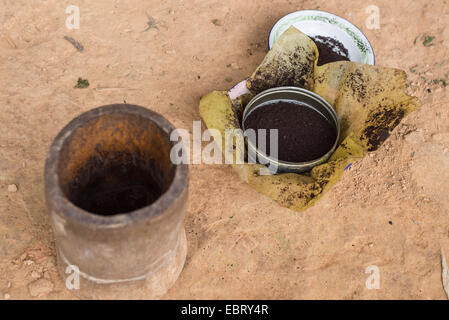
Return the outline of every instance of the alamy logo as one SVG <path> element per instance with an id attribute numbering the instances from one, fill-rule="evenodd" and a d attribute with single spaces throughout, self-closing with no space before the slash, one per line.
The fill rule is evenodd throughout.
<path id="1" fill-rule="evenodd" d="M 366 280 L 365 284 L 367 289 L 371 290 L 374 289 L 380 289 L 380 271 L 378 267 L 374 265 L 370 265 L 365 269 L 365 273 L 370 275 Z"/>
<path id="2" fill-rule="evenodd" d="M 70 275 L 66 278 L 66 281 L 65 283 L 68 290 L 79 290 L 80 286 L 80 272 L 78 266 L 72 265 L 70 265 L 66 267 L 65 273 Z"/>
<path id="3" fill-rule="evenodd" d="M 267 154 L 267 133 L 270 136 L 269 153 L 270 158 L 277 159 L 278 155 L 278 129 L 258 129 L 257 132 L 253 129 L 248 129 L 244 131 L 240 129 L 225 129 L 224 145 L 221 146 L 223 139 L 221 132 L 216 129 L 206 129 L 202 134 L 201 125 L 201 121 L 193 121 L 193 139 L 187 129 L 176 129 L 170 133 L 170 140 L 176 142 L 172 148 L 170 153 L 170 157 L 173 164 L 223 164 L 223 159 L 221 150 L 224 148 L 224 164 L 239 164 L 243 165 L 245 162 L 245 138 L 253 142 L 257 141 L 257 151 L 252 148 L 248 148 L 247 153 L 247 163 L 253 164 L 258 163 L 268 166 L 268 171 L 265 167 L 260 170 L 260 175 L 267 175 L 277 171 L 277 164 L 269 161 L 259 154 Z M 209 142 L 203 149 L 202 142 Z"/>
<path id="4" fill-rule="evenodd" d="M 365 20 L 365 24 L 368 30 L 376 29 L 380 29 L 380 11 L 378 6 L 374 5 L 370 5 L 366 7 L 365 12 L 365 13 L 369 14 L 368 18 Z"/>
<path id="5" fill-rule="evenodd" d="M 79 7 L 74 5 L 71 5 L 66 8 L 66 14 L 70 14 L 69 15 L 66 20 L 66 26 L 69 30 L 78 29 L 80 28 L 80 11 Z"/>

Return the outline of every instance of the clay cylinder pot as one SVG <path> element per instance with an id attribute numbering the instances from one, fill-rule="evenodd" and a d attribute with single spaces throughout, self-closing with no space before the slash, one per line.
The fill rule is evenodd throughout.
<path id="1" fill-rule="evenodd" d="M 96 299 L 139 298 L 151 299 L 159 298 L 174 284 L 184 265 L 186 254 L 186 239 L 183 223 L 188 192 L 188 167 L 184 165 L 174 165 L 170 159 L 170 152 L 174 143 L 168 138 L 174 127 L 161 115 L 139 106 L 122 104 L 99 107 L 89 111 L 72 120 L 58 135 L 51 146 L 46 160 L 45 173 L 46 198 L 56 239 L 59 272 L 68 289 L 79 297 Z"/>

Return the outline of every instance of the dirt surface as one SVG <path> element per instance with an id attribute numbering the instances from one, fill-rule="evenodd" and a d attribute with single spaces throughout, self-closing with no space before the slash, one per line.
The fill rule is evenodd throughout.
<path id="1" fill-rule="evenodd" d="M 191 129 L 193 120 L 199 120 L 198 105 L 200 96 L 213 90 L 226 90 L 252 73 L 266 54 L 268 32 L 273 24 L 286 13 L 302 9 L 317 9 L 329 11 L 348 19 L 361 28 L 373 45 L 378 65 L 402 68 L 409 74 L 409 91 L 424 102 L 421 108 L 404 119 L 381 148 L 350 167 L 339 182 L 312 208 L 300 214 L 280 207 L 271 200 L 248 187 L 229 166 L 192 165 L 188 211 L 185 221 L 188 243 L 188 257 L 181 276 L 165 298 L 245 298 L 446 299 L 441 280 L 441 244 L 449 238 L 449 101 L 445 85 L 448 81 L 449 19 L 449 1 L 373 1 L 380 9 L 380 30 L 367 30 L 366 1 L 226 1 L 175 0 L 161 1 L 76 1 L 81 11 L 80 30 L 68 30 L 65 26 L 67 1 L 48 0 L 33 4 L 25 0 L 0 0 L 0 299 L 73 299 L 56 272 L 55 247 L 44 200 L 43 167 L 47 151 L 56 134 L 75 116 L 97 106 L 124 101 L 144 106 L 163 114 L 177 127 Z M 380 272 L 380 289 L 367 290 L 365 268 L 376 265 Z M 84 47 L 83 51 L 77 50 L 64 36 L 72 37 Z M 79 78 L 89 80 L 88 88 L 74 88 Z M 146 13 L 153 18 L 150 29 L 145 32 L 149 19 Z"/>

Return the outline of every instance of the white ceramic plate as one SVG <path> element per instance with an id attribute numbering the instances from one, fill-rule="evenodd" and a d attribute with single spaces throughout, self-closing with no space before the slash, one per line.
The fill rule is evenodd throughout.
<path id="1" fill-rule="evenodd" d="M 348 21 L 336 15 L 322 11 L 314 10 L 303 10 L 288 14 L 275 23 L 270 32 L 268 40 L 270 49 L 283 32 L 287 30 L 292 25 L 310 37 L 321 36 L 333 38 L 341 42 L 348 51 L 350 61 L 363 63 L 372 65 L 376 64 L 373 49 L 367 38 L 358 28 Z"/>

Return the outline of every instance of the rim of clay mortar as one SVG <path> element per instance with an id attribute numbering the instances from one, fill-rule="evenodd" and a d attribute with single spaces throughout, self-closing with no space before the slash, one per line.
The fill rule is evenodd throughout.
<path id="1" fill-rule="evenodd" d="M 169 137 L 171 133 L 175 129 L 173 125 L 161 115 L 153 111 L 137 105 L 125 104 L 112 104 L 95 108 L 84 113 L 76 117 L 65 126 L 59 133 L 53 142 L 47 155 L 45 166 L 45 184 L 47 204 L 52 212 L 58 215 L 62 215 L 74 222 L 95 227 L 108 228 L 114 228 L 135 223 L 147 219 L 155 220 L 163 219 L 165 215 L 169 213 L 168 209 L 182 194 L 184 190 L 188 185 L 188 166 L 185 164 L 174 164 L 174 177 L 168 189 L 154 202 L 146 206 L 130 212 L 123 213 L 107 216 L 92 213 L 82 209 L 71 202 L 64 194 L 59 183 L 58 168 L 61 150 L 67 138 L 77 129 L 81 127 L 89 120 L 100 117 L 107 114 L 126 114 L 137 115 L 154 123 Z M 170 145 L 173 146 L 175 142 L 170 141 Z"/>

